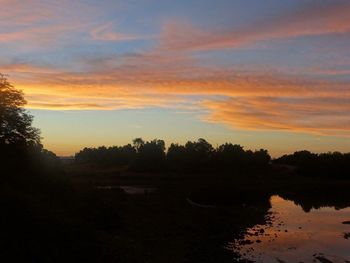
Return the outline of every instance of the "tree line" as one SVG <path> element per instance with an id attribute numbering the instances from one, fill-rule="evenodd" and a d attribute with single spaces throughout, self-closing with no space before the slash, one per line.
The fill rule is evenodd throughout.
<path id="1" fill-rule="evenodd" d="M 148 172 L 161 171 L 192 172 L 219 171 L 230 171 L 251 169 L 260 168 L 266 168 L 269 164 L 271 158 L 267 150 L 262 149 L 254 151 L 244 149 L 241 145 L 229 143 L 223 144 L 215 148 L 208 142 L 202 138 L 195 141 L 189 141 L 184 145 L 172 143 L 167 150 L 163 140 L 156 139 L 149 141 L 145 141 L 141 138 L 135 138 L 131 144 L 121 146 L 90 148 L 85 148 L 75 154 L 75 161 L 79 163 L 91 163 L 101 165 L 124 165 L 135 171 L 150 171 Z"/>
<path id="2" fill-rule="evenodd" d="M 157 139 L 145 142 L 142 138 L 135 138 L 132 143 L 122 146 L 86 148 L 75 154 L 75 161 L 79 163 L 89 163 L 101 165 L 124 165 L 135 171 L 209 172 L 218 171 L 232 172 L 242 170 L 262 169 L 269 166 L 271 158 L 267 150 L 262 149 L 253 151 L 244 149 L 241 145 L 229 143 L 223 144 L 215 148 L 203 138 L 196 141 L 189 141 L 183 145 L 172 143 L 166 150 L 165 141 Z M 24 107 L 26 103 L 23 93 L 12 86 L 4 75 L 0 73 L 0 168 L 4 175 L 23 171 L 28 172 L 48 171 L 52 172 L 60 169 L 60 160 L 54 153 L 44 149 L 41 143 L 40 130 L 32 126 L 33 118 Z M 274 160 L 272 163 L 295 166 L 299 175 L 314 177 L 349 178 L 350 170 L 350 153 L 331 152 L 318 154 L 307 151 L 298 151 L 292 154 L 288 154 Z"/>
<path id="3" fill-rule="evenodd" d="M 331 152 L 325 153 L 313 153 L 304 149 L 303 151 L 297 151 L 292 154 L 288 154 L 274 160 L 275 163 L 280 164 L 295 166 L 299 175 L 310 177 L 316 177 L 339 178 L 350 178 L 350 153 Z"/>

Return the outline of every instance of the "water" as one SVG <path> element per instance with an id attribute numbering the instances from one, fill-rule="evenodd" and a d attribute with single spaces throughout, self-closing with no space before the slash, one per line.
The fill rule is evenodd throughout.
<path id="1" fill-rule="evenodd" d="M 98 186 L 97 189 L 106 190 L 120 189 L 124 191 L 127 194 L 132 194 L 130 195 L 139 194 L 147 194 L 155 192 L 157 189 L 154 187 L 138 185 L 139 186 L 122 186 L 118 185 L 116 186 Z"/>
<path id="2" fill-rule="evenodd" d="M 240 254 L 243 259 L 251 260 L 257 262 L 322 262 L 350 262 L 350 225 L 341 223 L 350 220 L 350 208 L 338 209 L 331 207 L 324 207 L 317 209 L 312 209 L 308 212 L 304 211 L 301 206 L 296 205 L 294 202 L 286 200 L 278 196 L 272 196 L 270 201 L 272 207 L 269 212 L 268 219 L 266 225 L 257 225 L 249 229 L 242 240 L 236 240 L 229 244 L 228 248 Z"/>
<path id="3" fill-rule="evenodd" d="M 144 186 L 120 186 L 120 187 L 125 193 L 130 194 L 145 194 L 152 193 L 156 191 L 156 188 L 152 187 Z"/>

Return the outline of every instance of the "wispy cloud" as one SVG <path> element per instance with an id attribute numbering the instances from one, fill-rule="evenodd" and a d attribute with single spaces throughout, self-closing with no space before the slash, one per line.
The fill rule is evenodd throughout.
<path id="1" fill-rule="evenodd" d="M 109 22 L 109 23 L 104 24 L 97 27 L 92 30 L 91 30 L 90 34 L 92 38 L 96 40 L 111 41 L 132 41 L 137 40 L 146 39 L 150 38 L 150 36 L 132 35 L 121 33 L 114 30 L 114 26 L 115 27 L 113 22 Z"/>
<path id="2" fill-rule="evenodd" d="M 211 111 L 210 115 L 206 116 L 205 120 L 213 122 L 222 123 L 234 128 L 249 130 L 279 130 L 301 132 L 312 133 L 324 135 L 329 135 L 350 136 L 350 106 L 348 102 L 349 98 L 310 98 L 306 99 L 300 98 L 251 97 L 249 98 L 231 98 L 219 101 L 207 101 L 203 102 L 204 106 Z"/>
<path id="3" fill-rule="evenodd" d="M 172 21 L 164 25 L 161 38 L 162 42 L 161 47 L 165 50 L 189 51 L 228 48 L 233 48 L 253 44 L 262 41 L 293 37 L 348 33 L 350 29 L 349 16 L 350 18 L 350 3 L 347 1 L 333 1 L 328 3 L 322 2 L 314 2 L 294 10 L 287 10 L 286 12 L 273 15 L 257 21 L 251 24 L 237 27 L 233 26 L 226 29 L 220 28 L 201 28 L 193 26 L 191 23 Z"/>
<path id="4" fill-rule="evenodd" d="M 23 77 L 26 73 L 15 80 L 17 86 L 24 89 L 28 97 L 30 108 L 37 108 L 61 110 L 78 109 L 82 110 L 89 109 L 105 110 L 122 109 L 136 109 L 150 107 L 158 107 L 184 109 L 195 109 L 206 113 L 204 119 L 214 122 L 226 124 L 230 127 L 238 129 L 269 130 L 283 130 L 323 134 L 350 135 L 350 90 L 348 82 L 340 81 L 321 81 L 306 77 L 290 75 L 284 75 L 278 72 L 273 73 L 259 72 L 248 72 L 236 73 L 195 65 L 192 60 L 180 59 L 181 63 L 168 64 L 167 59 L 156 56 L 129 55 L 124 59 L 124 63 L 117 65 L 110 64 L 109 68 L 105 67 L 103 71 L 97 70 L 102 62 L 98 60 L 96 67 L 89 65 L 92 71 L 73 73 L 58 72 L 54 73 L 50 70 L 46 73 L 29 68 L 24 70 L 32 78 Z M 189 72 L 195 73 L 188 76 Z"/>
<path id="5" fill-rule="evenodd" d="M 0 19 L 0 44 L 14 45 L 23 47 L 28 46 L 32 49 L 40 50 L 41 46 L 46 46 L 50 47 L 62 45 L 62 39 L 76 40 L 72 35 L 84 34 L 88 35 L 88 33 L 100 21 L 94 18 L 100 15 L 100 10 L 90 3 L 83 1 L 67 1 L 69 0 L 56 1 L 50 0 L 16 1 L 1 0 Z"/>

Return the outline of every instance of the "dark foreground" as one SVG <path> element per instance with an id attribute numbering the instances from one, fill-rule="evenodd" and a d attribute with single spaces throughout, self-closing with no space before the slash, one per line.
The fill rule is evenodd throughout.
<path id="1" fill-rule="evenodd" d="M 225 249 L 228 243 L 243 236 L 247 229 L 257 224 L 264 224 L 268 218 L 269 200 L 271 196 L 276 194 L 302 205 L 305 210 L 326 205 L 341 207 L 350 206 L 349 181 L 332 181 L 302 178 L 289 173 L 289 169 L 272 169 L 263 173 L 243 174 L 228 177 L 223 175 L 136 174 L 131 174 L 115 169 L 104 170 L 91 167 L 68 165 L 65 169 L 65 173 L 56 178 L 21 174 L 21 180 L 8 180 L 1 183 L 0 202 L 2 210 L 1 223 L 0 259 L 23 262 L 240 262 L 240 257 L 231 250 Z"/>

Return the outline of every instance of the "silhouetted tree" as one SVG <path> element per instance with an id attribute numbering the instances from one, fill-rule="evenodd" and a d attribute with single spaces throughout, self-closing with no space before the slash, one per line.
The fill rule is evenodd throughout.
<path id="1" fill-rule="evenodd" d="M 300 175 L 311 177 L 318 177 L 341 178 L 349 178 L 350 172 L 350 153 L 331 152 L 318 154 L 307 151 L 298 151 L 291 154 L 285 155 L 273 161 L 279 164 L 293 165 L 297 167 L 297 170 Z"/>
<path id="2" fill-rule="evenodd" d="M 145 171 L 160 171 L 165 169 L 165 141 L 156 139 L 149 141 L 145 142 L 140 138 L 134 140 L 134 146 L 137 152 L 136 159 L 132 167 L 134 170 Z"/>
<path id="3" fill-rule="evenodd" d="M 53 153 L 43 149 L 40 140 L 40 131 L 36 128 L 32 126 L 33 116 L 28 113 L 23 107 L 26 103 L 22 92 L 14 88 L 8 81 L 4 75 L 0 74 L 0 160 L 2 163 L 2 169 L 11 171 L 13 173 L 17 170 L 22 169 L 27 170 L 29 168 L 43 169 L 52 165 L 56 166 L 59 162 L 58 158 Z"/>
<path id="4" fill-rule="evenodd" d="M 136 155 L 136 151 L 134 147 L 130 144 L 121 147 L 115 146 L 107 148 L 103 146 L 96 148 L 85 148 L 79 152 L 75 156 L 75 161 L 79 163 L 88 163 L 102 165 L 107 165 L 111 166 L 116 165 L 128 165 L 135 160 Z"/>
<path id="5" fill-rule="evenodd" d="M 261 168 L 262 167 L 267 166 L 270 162 L 271 161 L 271 157 L 268 153 L 268 151 L 264 149 L 259 149 L 261 150 L 254 151 L 253 156 L 254 163 L 255 167 Z"/>
<path id="6" fill-rule="evenodd" d="M 167 164 L 170 170 L 175 171 L 183 171 L 186 167 L 188 161 L 187 158 L 187 151 L 185 146 L 177 144 L 172 143 L 168 149 L 166 157 L 167 159 Z"/>
<path id="7" fill-rule="evenodd" d="M 219 172 L 220 170 L 228 172 L 233 172 L 243 170 L 261 169 L 267 167 L 269 163 L 271 158 L 267 150 L 262 149 L 254 152 L 250 150 L 245 151 L 241 145 L 234 144 L 226 143 L 219 146 L 216 150 L 214 157 L 214 165 Z"/>
<path id="8" fill-rule="evenodd" d="M 133 141 L 133 145 L 136 151 L 139 152 L 140 149 L 145 143 L 142 138 L 135 138 Z"/>
<path id="9" fill-rule="evenodd" d="M 210 167 L 212 155 L 214 149 L 213 146 L 204 139 L 201 138 L 194 142 L 189 141 L 185 144 L 186 154 L 185 153 L 186 160 L 186 164 L 185 169 L 189 171 L 207 171 Z"/>
<path id="10" fill-rule="evenodd" d="M 75 161 L 83 163 L 91 163 L 103 165 L 128 165 L 132 170 L 139 171 L 158 171 L 197 172 L 225 172 L 233 173 L 239 170 L 263 169 L 268 167 L 271 158 L 267 151 L 263 149 L 254 152 L 250 150 L 245 151 L 242 146 L 235 144 L 228 143 L 221 145 L 216 149 L 204 139 L 199 139 L 196 141 L 188 141 L 185 145 L 171 144 L 166 153 L 164 140 L 159 140 L 145 141 L 141 138 L 137 138 L 133 140 L 133 145 L 129 144 L 121 147 L 116 146 L 112 147 L 86 148 L 82 150 L 75 155 Z"/>
<path id="11" fill-rule="evenodd" d="M 215 167 L 220 170 L 230 171 L 240 169 L 242 166 L 246 161 L 246 154 L 242 146 L 236 144 L 234 145 L 230 143 L 226 143 L 222 145 L 221 145 L 217 148 L 214 161 L 215 161 Z"/>
<path id="12" fill-rule="evenodd" d="M 32 123 L 33 117 L 22 107 L 27 103 L 24 99 L 22 91 L 17 90 L 9 83 L 4 75 L 0 74 L 0 145 L 19 144 L 29 145 L 31 146 L 36 145 L 40 145 L 40 131 L 36 128 L 32 127 Z"/>

